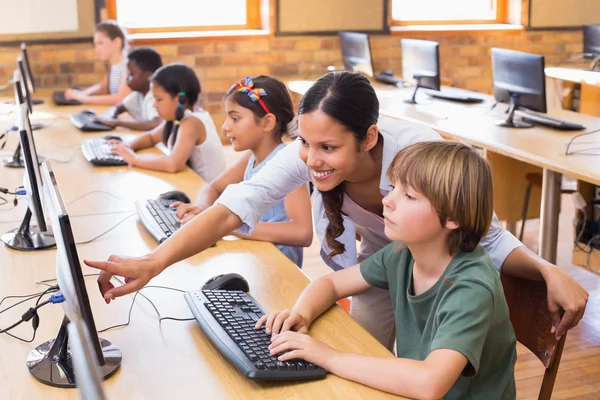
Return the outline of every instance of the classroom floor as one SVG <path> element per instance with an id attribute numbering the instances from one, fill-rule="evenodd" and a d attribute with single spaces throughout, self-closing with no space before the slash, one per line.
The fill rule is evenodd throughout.
<path id="1" fill-rule="evenodd" d="M 564 349 L 552 399 L 565 399 L 594 400 L 600 399 L 600 276 L 572 264 L 573 236 L 572 222 L 574 210 L 570 195 L 563 195 L 560 219 L 557 258 L 557 265 L 570 275 L 589 291 L 590 295 L 585 315 L 577 327 L 569 332 Z M 544 368 L 537 358 L 524 347 L 519 345 L 515 373 L 517 389 L 517 399 L 521 400 L 537 399 L 544 372 Z M 303 270 L 311 279 L 315 279 L 331 271 L 320 258 L 318 241 L 315 234 L 311 246 L 305 249 L 304 255 Z M 538 220 L 529 220 L 526 225 L 524 244 L 534 251 L 537 251 Z M 235 153 L 230 146 L 226 146 L 227 164 L 232 165 L 241 157 L 241 153 Z"/>

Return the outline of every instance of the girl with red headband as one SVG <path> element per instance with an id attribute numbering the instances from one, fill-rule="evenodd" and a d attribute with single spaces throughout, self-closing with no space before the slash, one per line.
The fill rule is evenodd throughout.
<path id="1" fill-rule="evenodd" d="M 184 223 L 211 206 L 229 184 L 238 183 L 249 179 L 255 174 L 273 157 L 287 145 L 281 141 L 284 135 L 296 137 L 296 121 L 291 98 L 284 84 L 278 80 L 267 76 L 260 76 L 253 78 L 247 77 L 230 88 L 225 97 L 227 117 L 222 128 L 232 144 L 234 150 L 246 152 L 240 161 L 200 191 L 196 205 L 175 203 L 170 207 L 177 207 L 177 213 Z M 234 234 L 241 237 L 256 240 L 272 242 L 292 261 L 301 268 L 304 248 L 312 243 L 311 205 L 307 184 L 300 186 L 267 210 L 262 216 L 254 232 L 250 235 Z"/>

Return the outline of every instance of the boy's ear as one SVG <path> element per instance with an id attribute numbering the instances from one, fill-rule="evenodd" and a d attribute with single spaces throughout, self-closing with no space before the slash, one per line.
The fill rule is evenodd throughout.
<path id="1" fill-rule="evenodd" d="M 261 123 L 262 127 L 265 132 L 271 132 L 275 129 L 277 121 L 276 122 L 276 117 L 273 113 L 269 113 L 263 117 L 261 121 Z"/>
<path id="2" fill-rule="evenodd" d="M 454 230 L 460 227 L 459 223 L 455 221 L 451 220 L 447 220 L 445 224 L 445 228 L 449 230 Z"/>
<path id="3" fill-rule="evenodd" d="M 376 146 L 378 139 L 378 128 L 376 124 L 373 124 L 368 128 L 366 136 L 362 143 L 362 150 L 366 152 L 370 151 L 370 150 Z"/>

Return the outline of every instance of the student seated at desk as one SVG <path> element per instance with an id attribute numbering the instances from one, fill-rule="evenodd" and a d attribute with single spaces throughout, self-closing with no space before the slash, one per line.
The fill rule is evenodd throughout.
<path id="1" fill-rule="evenodd" d="M 134 130 L 139 130 L 146 131 L 156 128 L 161 122 L 160 118 L 154 106 L 154 98 L 150 89 L 150 80 L 155 71 L 162 66 L 162 60 L 160 54 L 151 48 L 143 47 L 136 49 L 129 53 L 127 67 L 129 73 L 127 81 L 128 86 L 132 91 L 121 103 L 117 105 L 112 113 L 111 118 L 101 117 L 96 118 L 97 121 L 110 126 L 116 127 L 120 126 Z M 121 120 L 116 117 L 127 111 L 133 118 L 128 120 Z"/>
<path id="2" fill-rule="evenodd" d="M 293 309 L 264 316 L 257 322 L 257 329 L 265 323 L 267 333 L 272 332 L 271 354 L 285 353 L 278 358 L 282 361 L 300 358 L 320 366 L 334 374 L 384 391 L 413 398 L 438 399 L 514 399 L 516 395 L 514 372 L 516 357 L 516 340 L 499 274 L 487 252 L 478 244 L 489 228 L 492 220 L 492 179 L 489 165 L 473 148 L 456 142 L 435 141 L 413 144 L 397 153 L 387 173 L 394 189 L 383 199 L 386 235 L 394 241 L 358 265 L 325 276 L 313 282 L 304 290 Z M 310 324 L 338 300 L 367 290 L 373 287 L 389 290 L 393 301 L 397 330 L 397 358 L 380 358 L 340 352 L 306 335 Z"/>
<path id="3" fill-rule="evenodd" d="M 204 210 L 212 206 L 228 185 L 248 180 L 261 169 L 276 154 L 286 146 L 282 141 L 282 135 L 295 136 L 297 125 L 294 115 L 293 103 L 285 85 L 278 80 L 267 76 L 259 76 L 254 78 L 247 77 L 229 89 L 225 97 L 227 117 L 223 125 L 223 131 L 230 140 L 235 151 L 247 151 L 240 161 L 208 185 L 200 192 L 196 205 L 186 204 L 179 202 L 173 203 L 170 207 L 177 207 L 177 214 L 183 224 Z M 311 203 L 307 184 L 300 186 L 264 213 L 254 232 L 250 236 L 233 232 L 237 236 L 255 240 L 273 242 L 297 267 L 302 267 L 303 249 L 312 243 Z"/>
<path id="4" fill-rule="evenodd" d="M 164 121 L 157 127 L 139 136 L 128 144 L 117 141 L 109 141 L 113 146 L 113 153 L 121 156 L 131 166 L 172 173 L 180 172 L 188 165 L 206 181 L 210 182 L 225 171 L 226 163 L 222 144 L 213 121 L 209 113 L 201 109 L 192 112 L 201 92 L 200 83 L 194 71 L 183 63 L 172 63 L 159 68 L 151 78 L 151 88 L 154 98 L 154 106 L 159 115 Z M 162 141 L 170 151 L 170 155 L 136 155 L 135 151 L 152 147 Z"/>
<path id="5" fill-rule="evenodd" d="M 115 20 L 106 20 L 99 23 L 96 27 L 94 35 L 94 44 L 97 56 L 101 61 L 109 63 L 110 67 L 109 71 L 102 81 L 84 90 L 72 89 L 65 90 L 65 98 L 69 100 L 77 100 L 84 104 L 107 105 L 115 105 L 124 99 L 131 91 L 127 85 L 127 80 L 126 53 L 127 43 L 124 30 Z"/>

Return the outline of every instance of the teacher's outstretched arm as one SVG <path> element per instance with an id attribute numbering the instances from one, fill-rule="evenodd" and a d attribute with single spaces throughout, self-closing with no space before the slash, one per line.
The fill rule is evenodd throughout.
<path id="1" fill-rule="evenodd" d="M 100 290 L 107 304 L 115 298 L 135 292 L 145 286 L 152 278 L 156 276 L 169 266 L 196 254 L 206 249 L 223 237 L 227 235 L 242 224 L 241 219 L 223 205 L 218 204 L 211 207 L 180 228 L 175 233 L 152 252 L 142 257 L 132 257 L 111 255 L 107 261 L 95 261 L 83 260 L 88 266 L 102 270 L 98 280 Z M 126 283 L 122 286 L 114 287 L 110 281 L 113 275 L 124 276 Z"/>

